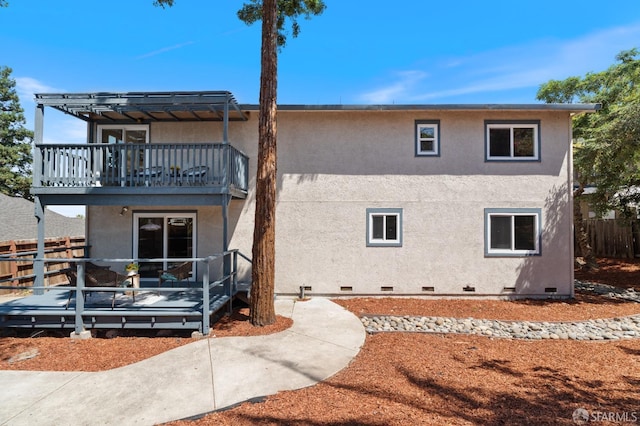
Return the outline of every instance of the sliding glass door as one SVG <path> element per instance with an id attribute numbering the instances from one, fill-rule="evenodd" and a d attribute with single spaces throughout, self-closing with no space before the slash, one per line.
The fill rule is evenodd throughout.
<path id="1" fill-rule="evenodd" d="M 115 183 L 111 181 L 119 182 L 123 187 L 127 181 L 127 176 L 146 167 L 147 159 L 146 149 L 137 149 L 116 150 L 108 149 L 102 161 L 101 169 L 101 174 L 107 176 L 107 182 Z M 98 125 L 99 142 L 103 144 L 133 144 L 140 145 L 149 143 L 149 131 L 147 125 Z"/>
<path id="2" fill-rule="evenodd" d="M 144 259 L 165 258 L 169 259 L 192 258 L 196 255 L 196 213 L 167 212 L 163 213 L 148 213 L 142 212 L 133 214 L 134 224 L 134 257 Z M 154 262 L 140 262 L 140 274 L 142 278 L 153 279 L 158 279 L 158 272 L 172 267 L 182 262 L 173 262 L 169 260 Z M 193 273 L 195 278 L 195 261 Z"/>

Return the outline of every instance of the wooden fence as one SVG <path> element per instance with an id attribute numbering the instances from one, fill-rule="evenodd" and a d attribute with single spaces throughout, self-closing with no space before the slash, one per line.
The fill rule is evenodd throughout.
<path id="1" fill-rule="evenodd" d="M 636 220 L 610 219 L 586 219 L 585 224 L 590 245 L 593 249 L 594 255 L 598 257 L 623 258 L 633 258 L 640 255 L 640 221 Z M 580 256 L 581 254 L 578 246 L 576 244 L 576 255 Z"/>
<path id="2" fill-rule="evenodd" d="M 33 285 L 34 279 L 33 259 L 37 253 L 37 240 L 21 240 L 0 242 L 0 258 L 22 258 L 26 260 L 8 261 L 0 261 L 0 286 L 11 286 L 28 287 Z M 85 237 L 45 238 L 45 259 L 85 257 Z M 63 271 L 70 266 L 67 262 L 45 262 L 45 285 L 57 285 L 67 281 Z M 15 292 L 15 290 L 7 289 L 0 289 L 0 294 L 5 294 Z"/>

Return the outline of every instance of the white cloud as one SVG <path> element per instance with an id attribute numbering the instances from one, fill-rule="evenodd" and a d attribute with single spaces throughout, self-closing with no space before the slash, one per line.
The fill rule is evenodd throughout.
<path id="1" fill-rule="evenodd" d="M 87 134 L 87 126 L 85 122 L 54 110 L 47 110 L 46 117 L 44 123 L 44 128 L 43 143 L 49 143 L 74 144 L 86 142 Z M 16 77 L 16 91 L 18 95 L 27 120 L 27 127 L 33 128 L 33 111 L 35 107 L 34 97 L 35 93 L 57 93 L 64 92 L 63 90 L 49 86 L 39 80 L 29 77 Z"/>
<path id="2" fill-rule="evenodd" d="M 188 42 L 187 42 L 159 49 L 136 57 L 136 59 L 142 59 L 154 56 L 170 51 L 194 44 L 196 42 L 190 41 Z"/>
<path id="3" fill-rule="evenodd" d="M 603 70 L 614 64 L 616 55 L 621 51 L 636 47 L 640 37 L 640 23 L 596 31 L 571 40 L 560 40 L 544 39 L 517 46 L 511 46 L 463 57 L 431 59 L 427 62 L 438 64 L 427 70 L 416 69 L 395 74 L 390 84 L 365 93 L 361 96 L 365 101 L 374 100 L 378 103 L 393 101 L 398 102 L 421 102 L 457 96 L 484 93 L 488 95 L 516 89 L 530 89 L 535 92 L 539 85 L 551 79 L 564 79 L 572 75 L 581 76 L 589 72 L 595 72 Z M 427 71 L 431 74 L 427 80 Z"/>
<path id="4" fill-rule="evenodd" d="M 405 98 L 407 93 L 411 93 L 418 84 L 428 77 L 427 72 L 416 70 L 411 71 L 397 72 L 397 79 L 393 84 L 361 95 L 362 100 L 366 103 L 371 104 L 381 104 L 390 103 L 397 99 Z"/>
<path id="5" fill-rule="evenodd" d="M 43 141 L 45 143 L 58 144 L 82 144 L 86 143 L 87 137 L 87 123 L 82 120 L 58 113 L 58 117 L 52 117 L 53 119 L 49 120 L 45 119 L 45 125 Z"/>
<path id="6" fill-rule="evenodd" d="M 16 90 L 18 95 L 21 99 L 27 99 L 33 100 L 35 93 L 48 93 L 57 92 L 58 90 L 39 81 L 33 78 L 29 77 L 15 77 L 16 86 Z"/>

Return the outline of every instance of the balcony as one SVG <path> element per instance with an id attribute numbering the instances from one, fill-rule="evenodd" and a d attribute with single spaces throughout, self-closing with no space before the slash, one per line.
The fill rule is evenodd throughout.
<path id="1" fill-rule="evenodd" d="M 183 194 L 229 195 L 245 199 L 248 186 L 248 156 L 229 144 L 220 143 L 157 144 L 153 143 L 131 144 L 107 144 L 91 143 L 82 145 L 64 144 L 39 144 L 35 146 L 33 194 L 44 196 L 84 196 L 84 203 L 95 204 L 95 198 L 102 196 L 132 196 Z M 87 202 L 87 196 L 93 197 L 94 202 Z"/>

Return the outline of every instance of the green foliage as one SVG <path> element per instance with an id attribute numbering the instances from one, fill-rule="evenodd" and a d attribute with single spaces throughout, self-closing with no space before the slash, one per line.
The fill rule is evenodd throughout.
<path id="1" fill-rule="evenodd" d="M 598 113 L 580 115 L 574 118 L 574 162 L 578 183 L 582 187 L 590 184 L 596 186 L 596 192 L 590 200 L 599 213 L 614 209 L 628 214 L 633 204 L 640 202 L 640 54 L 636 48 L 620 52 L 616 57 L 616 63 L 603 72 L 589 73 L 582 77 L 570 77 L 562 81 L 552 80 L 542 85 L 537 94 L 538 99 L 550 103 L 568 103 L 575 102 L 600 103 L 603 107 Z"/>
<path id="2" fill-rule="evenodd" d="M 277 42 L 279 47 L 285 47 L 287 38 L 286 27 L 287 21 L 291 21 L 291 33 L 294 38 L 298 36 L 301 30 L 298 18 L 302 15 L 305 19 L 309 19 L 314 15 L 321 15 L 326 8 L 324 0 L 277 0 L 278 15 L 277 22 Z M 251 25 L 262 20 L 262 0 L 248 0 L 237 13 L 238 18 L 248 25 Z M 174 0 L 154 0 L 153 5 L 165 8 L 165 6 L 172 7 L 174 4 Z"/>
<path id="3" fill-rule="evenodd" d="M 171 7 L 173 6 L 174 1 L 172 0 L 155 0 L 153 3 L 154 6 L 159 6 L 163 8 L 165 8 L 165 5 Z"/>
<path id="4" fill-rule="evenodd" d="M 302 15 L 305 19 L 309 19 L 314 15 L 321 15 L 326 8 L 323 0 L 277 0 L 278 15 L 277 22 L 277 32 L 278 30 L 277 42 L 278 46 L 283 47 L 286 45 L 286 32 L 285 28 L 287 20 L 291 20 L 291 32 L 294 39 L 298 36 L 301 30 L 298 21 L 298 17 Z M 249 0 L 249 3 L 245 3 L 242 8 L 237 14 L 239 19 L 249 25 L 261 20 L 262 16 L 262 0 Z"/>
<path id="5" fill-rule="evenodd" d="M 26 121 L 15 88 L 15 81 L 10 77 L 12 70 L 7 67 L 0 67 L 0 192 L 12 196 L 20 196 L 28 199 L 32 198 L 30 194 L 31 178 L 31 164 L 32 160 L 31 149 L 33 137 L 33 132 L 25 128 Z"/>

